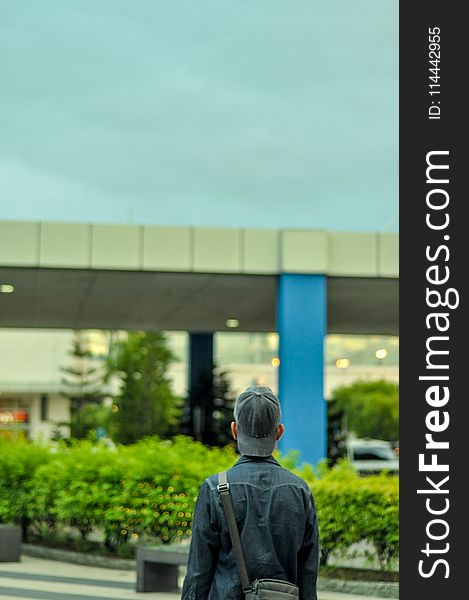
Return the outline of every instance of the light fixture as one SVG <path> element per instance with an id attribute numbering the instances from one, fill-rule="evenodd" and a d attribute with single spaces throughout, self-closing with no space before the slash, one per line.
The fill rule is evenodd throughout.
<path id="1" fill-rule="evenodd" d="M 350 365 L 350 360 L 346 358 L 336 359 L 336 367 L 342 369 L 348 368 Z"/>
<path id="2" fill-rule="evenodd" d="M 278 346 L 278 334 L 276 333 L 270 333 L 268 334 L 267 335 L 267 343 L 268 347 L 272 350 L 276 350 Z"/>
<path id="3" fill-rule="evenodd" d="M 228 328 L 237 328 L 239 325 L 239 320 L 234 318 L 228 318 L 225 323 Z"/>
<path id="4" fill-rule="evenodd" d="M 14 287 L 12 284 L 0 284 L 0 293 L 4 293 L 8 294 L 9 293 L 13 293 L 15 288 Z"/>
<path id="5" fill-rule="evenodd" d="M 271 363 L 274 368 L 278 368 L 280 365 L 280 359 L 278 357 L 274 357 L 273 359 L 272 357 Z"/>
<path id="6" fill-rule="evenodd" d="M 383 348 L 376 350 L 375 355 L 376 358 L 381 360 L 386 358 L 388 354 L 388 353 L 387 349 Z"/>

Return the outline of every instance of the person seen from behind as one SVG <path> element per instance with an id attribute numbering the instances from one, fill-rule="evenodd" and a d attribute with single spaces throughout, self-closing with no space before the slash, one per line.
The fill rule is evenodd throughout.
<path id="1" fill-rule="evenodd" d="M 316 585 L 318 566 L 318 527 L 314 499 L 306 482 L 281 466 L 272 455 L 276 442 L 284 433 L 279 400 L 269 387 L 254 386 L 248 388 L 237 397 L 234 409 L 234 420 L 231 424 L 232 435 L 236 440 L 241 457 L 226 474 L 229 491 L 250 587 L 258 580 L 280 580 L 297 586 L 299 600 L 317 600 Z M 187 570 L 182 592 L 182 600 L 242 600 L 246 598 L 257 598 L 253 587 L 249 590 L 243 588 L 237 563 L 239 556 L 234 550 L 221 497 L 219 476 L 215 474 L 206 479 L 200 488 L 195 507 Z"/>

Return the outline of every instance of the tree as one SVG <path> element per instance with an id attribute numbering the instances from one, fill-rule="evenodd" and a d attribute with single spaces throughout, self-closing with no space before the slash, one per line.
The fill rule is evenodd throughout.
<path id="1" fill-rule="evenodd" d="M 332 399 L 335 403 L 337 410 L 343 411 L 345 428 L 353 432 L 359 437 L 368 437 L 392 441 L 399 440 L 399 388 L 397 384 L 383 380 L 368 382 L 360 381 L 348 386 L 343 386 L 335 389 L 332 393 Z"/>
<path id="2" fill-rule="evenodd" d="M 227 371 L 218 371 L 214 364 L 212 371 L 201 375 L 190 390 L 187 398 L 185 420 L 183 428 L 183 432 L 206 445 L 223 447 L 229 444 L 235 445 L 230 429 L 230 424 L 233 419 L 233 409 L 236 396 L 231 390 Z"/>
<path id="3" fill-rule="evenodd" d="M 77 412 L 72 420 L 72 425 L 76 433 L 74 437 L 97 439 L 110 437 L 112 429 L 112 408 L 102 403 L 93 402 L 86 405 Z"/>
<path id="4" fill-rule="evenodd" d="M 54 436 L 61 437 L 60 426 L 69 425 L 71 438 L 85 438 L 94 427 L 93 421 L 84 416 L 92 413 L 93 409 L 101 408 L 104 397 L 102 390 L 103 379 L 105 374 L 104 365 L 104 360 L 94 355 L 89 349 L 86 334 L 82 331 L 75 331 L 73 346 L 69 354 L 72 358 L 71 365 L 60 369 L 64 376 L 62 380 L 62 395 L 70 400 L 70 407 L 71 419 L 70 423 L 57 423 Z"/>
<path id="5" fill-rule="evenodd" d="M 327 458 L 328 456 L 330 466 L 335 465 L 339 459 L 345 457 L 347 453 L 345 441 L 347 436 L 344 430 L 344 412 L 338 405 L 337 400 L 332 400 L 332 399 L 327 402 Z"/>
<path id="6" fill-rule="evenodd" d="M 214 397 L 213 402 L 214 410 L 212 414 L 213 419 L 212 424 L 214 437 L 213 438 L 214 445 L 223 447 L 230 444 L 236 447 L 236 444 L 232 436 L 230 425 L 234 418 L 233 412 L 236 396 L 232 391 L 227 371 L 219 371 L 214 378 Z"/>
<path id="7" fill-rule="evenodd" d="M 181 412 L 179 399 L 172 393 L 170 380 L 167 374 L 168 368 L 176 359 L 168 345 L 163 333 L 129 332 L 128 338 L 117 342 L 111 351 L 108 363 L 108 377 L 116 377 L 120 384 L 120 392 L 114 399 L 113 425 L 116 441 L 128 445 L 148 435 L 157 435 L 161 437 L 167 437 L 175 433 Z"/>

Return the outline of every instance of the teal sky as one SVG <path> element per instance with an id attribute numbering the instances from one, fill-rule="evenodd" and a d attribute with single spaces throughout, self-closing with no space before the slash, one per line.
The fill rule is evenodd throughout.
<path id="1" fill-rule="evenodd" d="M 369 230 L 398 231 L 398 0 L 162 0 L 0 0 L 0 219 L 12 219 L 275 228 L 298 227 L 365 231 Z"/>

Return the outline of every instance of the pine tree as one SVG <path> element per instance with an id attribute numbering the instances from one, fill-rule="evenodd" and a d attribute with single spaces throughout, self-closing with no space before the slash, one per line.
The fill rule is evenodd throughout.
<path id="1" fill-rule="evenodd" d="M 91 406 L 98 407 L 102 406 L 104 395 L 102 391 L 103 380 L 105 373 L 103 360 L 92 353 L 89 348 L 85 332 L 76 330 L 74 336 L 73 346 L 69 354 L 72 360 L 71 365 L 60 369 L 64 376 L 62 380 L 62 395 L 70 400 L 71 421 L 69 425 L 71 437 L 78 438 L 84 438 L 93 427 L 88 418 L 82 418 Z M 65 424 L 60 422 L 58 426 Z"/>

